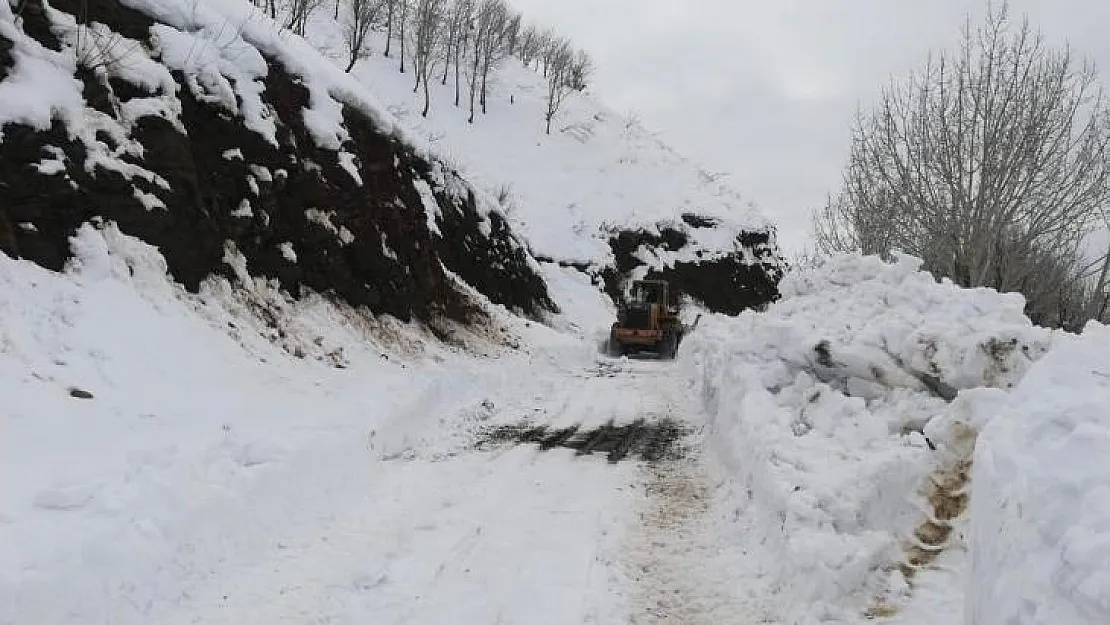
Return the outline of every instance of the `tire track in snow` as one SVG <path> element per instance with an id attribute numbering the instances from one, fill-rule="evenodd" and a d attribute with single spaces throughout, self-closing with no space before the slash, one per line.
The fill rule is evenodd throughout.
<path id="1" fill-rule="evenodd" d="M 638 624 L 673 624 L 696 625 L 722 622 L 712 615 L 720 589 L 704 576 L 705 552 L 710 541 L 706 526 L 711 494 L 705 475 L 695 458 L 684 458 L 645 465 L 642 472 L 643 485 L 647 499 L 639 515 L 640 524 L 631 533 L 626 549 L 626 567 L 634 584 L 632 622 Z"/>
<path id="2" fill-rule="evenodd" d="M 724 536 L 719 526 L 712 481 L 697 434 L 688 434 L 677 442 L 681 452 L 658 461 L 645 463 L 640 468 L 640 482 L 646 496 L 638 512 L 638 525 L 630 530 L 623 547 L 624 567 L 632 584 L 630 623 L 637 625 L 673 624 L 690 625 L 750 624 L 764 622 L 752 600 L 740 597 L 753 591 L 741 589 L 735 564 L 727 561 L 726 552 L 734 556 L 741 546 L 727 544 L 733 537 Z M 663 413 L 647 415 L 649 421 L 669 420 L 681 425 L 686 432 L 697 431 L 695 424 L 677 415 L 693 413 L 681 390 L 664 373 L 650 383 L 655 402 L 653 409 L 662 409 Z"/>

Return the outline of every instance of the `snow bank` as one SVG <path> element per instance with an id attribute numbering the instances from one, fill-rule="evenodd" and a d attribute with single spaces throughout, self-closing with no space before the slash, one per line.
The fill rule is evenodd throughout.
<path id="1" fill-rule="evenodd" d="M 334 616 L 346 601 L 363 606 L 370 587 L 351 582 L 393 562 L 404 531 L 426 540 L 428 526 L 413 528 L 413 514 L 439 522 L 449 505 L 472 528 L 474 508 L 456 509 L 457 485 L 444 486 L 450 505 L 428 497 L 427 484 L 443 485 L 441 464 L 407 473 L 404 464 L 377 463 L 379 455 L 447 458 L 461 449 L 461 437 L 489 396 L 528 404 L 536 396 L 519 382 L 522 369 L 540 378 L 554 375 L 555 365 L 521 352 L 483 361 L 444 346 L 416 326 L 372 317 L 321 297 L 289 298 L 264 280 L 240 273 L 241 285 L 212 277 L 193 295 L 172 282 L 159 250 L 123 233 L 111 223 L 83 225 L 70 240 L 74 256 L 62 273 L 0 254 L 0 475 L 9 476 L 0 494 L 0 623 L 278 622 L 302 614 Z M 486 456 L 476 456 L 469 473 L 447 470 L 468 488 L 492 472 Z M 547 494 L 514 465 L 500 473 L 520 482 L 521 492 Z M 491 535 L 502 537 L 503 507 L 492 506 Z M 559 338 L 531 324 L 528 337 L 534 344 Z M 596 532 L 596 516 L 582 514 L 580 526 Z M 429 543 L 439 555 L 459 538 Z M 363 609 L 375 618 L 386 610 L 378 603 Z M 241 268 L 241 256 L 229 245 L 227 258 Z M 603 466 L 599 470 L 624 485 L 626 478 Z M 388 589 L 372 598 L 394 606 Z M 567 503 L 583 493 L 568 486 Z M 336 526 L 337 518 L 354 513 L 348 524 Z M 466 496 L 484 507 L 489 497 Z M 517 544 L 536 544 L 528 532 Z"/>
<path id="2" fill-rule="evenodd" d="M 1052 333 L 1034 326 L 1022 315 L 1022 299 L 985 290 L 963 290 L 919 271 L 920 261 L 905 256 L 890 264 L 873 257 L 843 256 L 787 276 L 782 285 L 783 299 L 761 314 L 747 312 L 736 318 L 710 317 L 684 342 L 679 359 L 695 382 L 708 416 L 706 436 L 723 472 L 725 494 L 738 515 L 753 514 L 767 574 L 775 588 L 779 612 L 786 622 L 806 623 L 810 619 L 851 620 L 879 605 L 903 604 L 909 588 L 898 566 L 906 543 L 927 509 L 923 479 L 951 458 L 933 452 L 925 433 L 952 442 L 948 431 L 929 424 L 950 409 L 945 399 L 957 390 L 985 386 L 1008 388 L 1047 350 Z"/>
<path id="3" fill-rule="evenodd" d="M 1091 322 L 1080 336 L 1063 335 L 1048 355 L 1031 369 L 1022 382 L 1009 394 L 987 390 L 966 395 L 967 413 L 987 423 L 979 436 L 974 458 L 971 521 L 972 556 L 967 607 L 968 625 L 1091 625 L 1110 622 L 1110 465 L 1106 462 L 1110 449 L 1110 327 Z"/>

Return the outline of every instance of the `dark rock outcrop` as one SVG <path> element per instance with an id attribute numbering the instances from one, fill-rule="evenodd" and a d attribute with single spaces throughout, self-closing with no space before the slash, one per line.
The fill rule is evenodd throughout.
<path id="1" fill-rule="evenodd" d="M 534 317 L 540 315 L 544 310 L 553 311 L 557 308 L 547 295 L 545 283 L 534 270 L 526 249 L 516 241 L 507 221 L 498 212 L 491 213 L 485 221 L 479 213 L 475 196 L 471 189 L 463 199 L 452 198 L 444 188 L 434 192 L 437 203 L 444 209 L 437 223 L 443 235 L 439 240 L 439 254 L 460 277 L 495 302 L 502 304 L 519 313 Z M 489 236 L 482 232 L 483 222 L 488 221 Z M 537 299 L 536 293 L 544 293 Z"/>
<path id="2" fill-rule="evenodd" d="M 534 316 L 553 308 L 543 281 L 534 271 L 534 263 L 496 211 L 482 212 L 472 194 L 458 200 L 445 187 L 469 188 L 455 173 L 425 159 L 354 106 L 342 103 L 342 124 L 349 136 L 339 151 L 318 147 L 304 120 L 311 96 L 302 79 L 269 57 L 263 100 L 277 128 L 277 146 L 246 126 L 243 117 L 195 94 L 182 72 L 172 71 L 177 93 L 149 93 L 150 86 L 132 84 L 118 76 L 84 67 L 77 72 L 87 106 L 118 122 L 141 149 L 123 149 L 113 134 L 98 131 L 93 138 L 76 136 L 59 120 L 45 131 L 18 124 L 5 125 L 0 143 L 0 249 L 59 271 L 70 256 L 69 238 L 80 225 L 98 217 L 116 223 L 121 231 L 160 248 L 175 279 L 192 291 L 211 275 L 236 276 L 228 257 L 241 253 L 252 276 L 276 279 L 294 297 L 305 288 L 339 297 L 349 304 L 400 318 L 474 320 L 478 309 L 447 274 L 452 272 L 494 302 Z M 52 0 L 51 7 L 103 25 L 150 48 L 153 18 L 113 0 Z M 24 34 L 55 50 L 59 45 L 40 0 L 29 0 L 23 25 Z M 177 98 L 180 118 L 152 112 L 134 120 L 124 119 L 123 105 L 137 98 Z M 430 186 L 439 209 L 438 233 L 431 229 L 419 186 Z M 0 81 L 12 64 L 10 43 L 0 39 Z M 112 154 L 121 165 L 109 166 L 89 155 L 95 150 Z"/>
<path id="3" fill-rule="evenodd" d="M 0 80 L 7 78 L 13 65 L 14 61 L 11 52 L 13 46 L 13 42 L 0 35 Z"/>
<path id="4" fill-rule="evenodd" d="M 720 224 L 715 219 L 687 213 L 682 216 L 682 223 L 658 224 L 655 231 L 640 229 L 615 231 L 609 241 L 615 264 L 600 271 L 606 293 L 615 301 L 620 301 L 630 275 L 637 269 L 647 267 L 646 278 L 663 279 L 671 282 L 673 295 L 677 300 L 687 295 L 713 312 L 734 315 L 748 309 L 759 309 L 778 298 L 778 284 L 784 274 L 783 263 L 771 241 L 771 233 L 764 231 L 741 232 L 734 243 L 735 249 L 731 251 L 718 250 L 711 253 L 693 250 L 691 228 L 715 228 Z M 650 266 L 642 257 L 641 251 L 651 255 L 659 252 L 676 254 L 684 259 Z"/>

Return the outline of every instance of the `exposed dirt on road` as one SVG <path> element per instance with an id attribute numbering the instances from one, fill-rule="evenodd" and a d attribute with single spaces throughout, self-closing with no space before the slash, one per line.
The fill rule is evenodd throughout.
<path id="1" fill-rule="evenodd" d="M 627 459 L 637 459 L 649 462 L 679 459 L 685 454 L 679 440 L 689 431 L 684 425 L 671 419 L 653 421 L 639 419 L 631 423 L 616 426 L 612 421 L 595 429 L 581 429 L 577 426 L 555 429 L 540 425 L 510 425 L 493 428 L 483 433 L 477 446 L 480 449 L 505 444 L 534 444 L 544 451 L 559 448 L 574 449 L 578 455 L 605 454 L 611 464 Z"/>

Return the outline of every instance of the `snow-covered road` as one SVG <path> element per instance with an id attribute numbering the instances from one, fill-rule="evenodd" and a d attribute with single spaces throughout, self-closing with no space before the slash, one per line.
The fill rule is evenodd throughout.
<path id="1" fill-rule="evenodd" d="M 406 446 L 402 454 L 388 448 L 372 460 L 363 444 L 331 450 L 272 476 L 272 493 L 259 493 L 265 507 L 245 503 L 226 529 L 247 534 L 222 560 L 219 572 L 191 587 L 186 597 L 154 620 L 167 623 L 298 622 L 412 624 L 504 623 L 553 624 L 606 623 L 721 623 L 709 613 L 722 602 L 720 587 L 705 585 L 706 562 L 697 531 L 707 508 L 707 485 L 694 457 L 666 459 L 650 465 L 632 458 L 611 464 L 604 454 L 582 454 L 572 449 L 499 441 L 481 448 L 451 447 L 425 440 L 425 450 Z M 682 417 L 667 363 L 647 362 L 605 363 L 531 380 L 524 370 L 519 387 L 488 399 L 476 433 L 502 425 L 531 424 L 587 431 L 611 421 L 616 427 L 642 419 L 649 424 Z M 284 500 L 279 523 L 263 511 L 274 500 Z M 270 537 L 260 537 L 255 528 L 271 523 Z"/>
<path id="2" fill-rule="evenodd" d="M 127 480 L 144 471 L 158 475 L 165 489 L 134 486 L 145 494 L 110 511 L 97 503 L 97 494 L 119 489 L 101 479 L 79 506 L 36 510 L 39 520 L 68 535 L 66 545 L 50 547 L 51 558 L 34 558 L 18 545 L 6 545 L 24 566 L 5 582 L 0 623 L 356 623 L 395 624 L 526 623 L 530 624 L 747 622 L 722 592 L 723 571 L 714 567 L 707 478 L 693 433 L 699 425 L 672 363 L 647 360 L 609 360 L 575 348 L 572 355 L 511 355 L 461 374 L 455 367 L 410 374 L 422 384 L 380 380 L 368 389 L 341 375 L 287 387 L 289 412 L 304 415 L 312 405 L 314 430 L 300 439 L 276 436 L 278 452 L 256 442 L 234 445 L 237 460 L 225 475 L 216 470 L 231 434 L 213 447 L 196 446 L 201 458 L 162 458 L 189 468 L 168 470 L 151 455 Z M 582 442 L 598 429 L 643 422 L 643 432 L 662 422 L 688 429 L 657 462 L 643 461 L 645 436 L 622 461 L 608 461 L 613 440 L 597 443 L 599 453 L 583 453 Z M 357 406 L 369 412 L 364 392 L 403 387 L 394 409 L 360 430 Z M 505 435 L 528 427 L 578 428 L 577 437 L 546 449 Z"/>
<path id="3" fill-rule="evenodd" d="M 310 467 L 292 468 L 290 476 L 275 476 L 275 487 L 286 490 L 290 511 L 307 506 L 305 523 L 279 523 L 276 534 L 246 567 L 235 562 L 242 554 L 232 554 L 228 574 L 217 575 L 158 622 L 242 623 L 246 614 L 252 622 L 401 623 L 611 623 L 624 622 L 619 555 L 637 506 L 637 470 L 629 463 L 610 465 L 604 457 L 580 456 L 568 449 L 540 450 L 535 446 L 506 443 L 475 451 L 466 437 L 450 436 L 451 443 L 424 438 L 434 433 L 409 431 L 404 440 L 422 439 L 420 444 L 395 448 L 388 442 L 370 449 L 360 440 L 345 450 L 331 450 Z M 526 415 L 535 424 L 583 423 L 635 420 L 644 404 L 637 393 L 650 389 L 649 378 L 625 374 L 605 379 L 583 370 L 560 379 L 530 379 L 525 369 L 518 389 L 486 398 L 481 420 L 490 424 L 519 424 Z M 470 423 L 480 430 L 466 410 L 456 415 L 441 415 L 434 422 Z M 311 475 L 309 483 L 299 487 L 295 475 Z M 252 523 L 235 523 L 236 527 L 250 528 Z M 304 492 L 314 484 L 321 492 Z"/>

